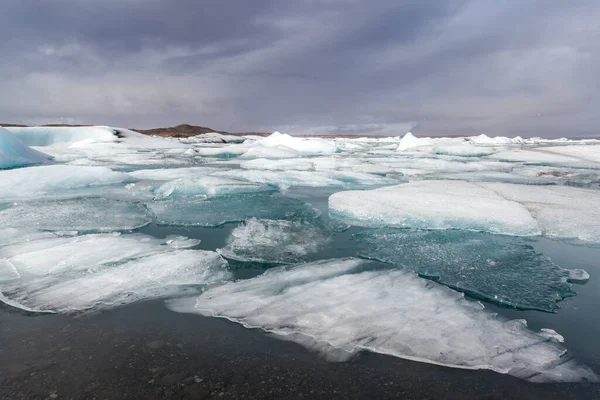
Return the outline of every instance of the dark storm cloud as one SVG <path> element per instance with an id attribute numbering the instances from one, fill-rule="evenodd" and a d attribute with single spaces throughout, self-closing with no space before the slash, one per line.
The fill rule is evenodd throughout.
<path id="1" fill-rule="evenodd" d="M 421 134 L 510 134 L 556 136 L 594 133 L 600 119 L 597 113 L 600 24 L 596 21 L 600 6 L 596 1 L 527 0 L 519 1 L 466 0 L 382 0 L 370 2 L 355 0 L 244 1 L 240 0 L 88 0 L 0 0 L 0 50 L 3 56 L 0 65 L 0 121 L 22 122 L 73 121 L 144 127 L 188 122 L 235 130 L 282 129 L 297 132 L 402 134 L 410 128 Z"/>

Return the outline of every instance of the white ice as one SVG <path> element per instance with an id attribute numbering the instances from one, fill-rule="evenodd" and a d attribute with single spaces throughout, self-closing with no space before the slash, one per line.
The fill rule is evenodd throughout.
<path id="1" fill-rule="evenodd" d="M 195 178 L 182 178 L 167 182 L 161 185 L 154 191 L 156 199 L 164 199 L 176 197 L 204 195 L 207 196 L 217 196 L 229 194 L 244 193 L 271 192 L 277 190 L 272 186 L 216 176 L 206 176 Z"/>
<path id="2" fill-rule="evenodd" d="M 106 167 L 93 167 L 58 165 L 48 165 L 2 171 L 0 179 L 0 200 L 32 198 L 37 199 L 48 196 L 58 195 L 67 190 L 114 184 L 133 181 L 131 177 L 124 173 L 116 172 Z"/>
<path id="3" fill-rule="evenodd" d="M 591 189 L 585 189 L 566 186 L 549 186 L 515 185 L 491 182 L 478 184 L 483 188 L 493 191 L 507 200 L 522 203 L 536 220 L 543 234 L 550 237 L 565 239 L 577 239 L 585 242 L 600 243 L 600 191 Z"/>
<path id="4" fill-rule="evenodd" d="M 472 369 L 489 369 L 535 382 L 597 380 L 593 372 L 569 358 L 564 348 L 545 333 L 536 333 L 528 329 L 524 320 L 507 321 L 485 310 L 481 304 L 468 301 L 459 293 L 400 270 L 384 270 L 370 267 L 370 263 L 354 259 L 337 259 L 269 270 L 256 278 L 228 283 L 208 290 L 198 297 L 194 308 L 186 307 L 187 302 L 174 302 L 170 305 L 176 310 L 226 318 L 240 323 L 247 327 L 257 327 L 340 358 L 365 350 L 442 365 Z"/>
<path id="5" fill-rule="evenodd" d="M 364 191 L 348 191 L 335 193 L 329 197 L 330 212 L 354 225 L 373 227 L 383 226 L 405 228 L 436 229 L 459 229 L 516 235 L 536 235 L 541 232 L 536 221 L 524 206 L 514 201 L 508 200 L 491 190 L 473 183 L 461 181 L 432 181 L 416 181 L 405 184 Z"/>
<path id="6" fill-rule="evenodd" d="M 187 292 L 186 286 L 210 285 L 231 278 L 226 262 L 215 252 L 195 250 L 171 250 L 165 252 L 149 255 L 119 264 L 103 264 L 94 269 L 75 271 L 50 271 L 45 275 L 21 274 L 21 278 L 0 284 L 0 289 L 6 298 L 11 299 L 12 305 L 20 308 L 66 312 L 78 311 L 92 308 L 104 308 L 128 303 L 147 298 L 182 295 Z M 105 251 L 115 251 L 111 248 Z M 84 255 L 79 257 L 88 258 Z"/>

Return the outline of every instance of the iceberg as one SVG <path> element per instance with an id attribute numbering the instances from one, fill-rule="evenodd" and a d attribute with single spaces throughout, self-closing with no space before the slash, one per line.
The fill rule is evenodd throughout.
<path id="1" fill-rule="evenodd" d="M 371 190 L 357 191 L 346 191 L 335 193 L 329 197 L 329 209 L 332 216 L 353 225 L 368 227 L 385 227 L 431 229 L 457 229 L 524 236 L 539 235 L 541 231 L 536 221 L 522 204 L 515 201 L 508 200 L 490 189 L 476 184 L 462 181 L 431 181 L 419 181 Z"/>
<path id="2" fill-rule="evenodd" d="M 263 220 L 251 218 L 233 230 L 228 240 L 227 246 L 216 250 L 224 257 L 240 261 L 282 264 L 301 262 L 307 256 L 316 252 L 328 243 L 328 238 L 320 229 L 308 222 L 304 221 L 270 220 Z"/>
<path id="3" fill-rule="evenodd" d="M 0 126 L 0 169 L 14 168 L 44 163 L 51 159 L 50 156 L 30 148 L 25 145 L 8 130 Z"/>
<path id="4" fill-rule="evenodd" d="M 359 351 L 366 350 L 408 359 L 467 369 L 488 369 L 536 382 L 598 380 L 597 376 L 589 369 L 570 358 L 563 346 L 544 333 L 531 331 L 523 320 L 507 321 L 487 311 L 478 303 L 468 301 L 459 293 L 418 277 L 409 271 L 385 269 L 381 265 L 355 259 L 335 259 L 272 269 L 255 278 L 226 283 L 209 289 L 200 295 L 192 307 L 185 301 L 171 301 L 170 305 L 173 310 L 226 318 L 252 328 L 258 328 L 323 352 L 338 359 L 347 358 Z"/>
<path id="5" fill-rule="evenodd" d="M 411 271 L 442 284 L 483 300 L 518 309 L 530 309 L 548 312 L 554 312 L 558 307 L 556 302 L 575 295 L 567 281 L 584 283 L 587 273 L 582 270 L 564 270 L 536 251 L 526 242 L 519 238 L 507 236 L 454 230 L 446 231 L 424 231 L 381 229 L 357 234 L 353 237 L 359 247 L 359 255 L 367 258 L 389 263 Z"/>

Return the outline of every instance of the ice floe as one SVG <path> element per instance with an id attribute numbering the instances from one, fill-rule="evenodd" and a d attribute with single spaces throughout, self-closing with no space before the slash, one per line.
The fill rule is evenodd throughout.
<path id="1" fill-rule="evenodd" d="M 465 300 L 463 296 L 452 290 L 422 279 L 408 271 L 383 269 L 378 265 L 354 259 L 335 259 L 289 267 L 271 269 L 256 278 L 229 283 L 206 290 L 190 308 L 189 302 L 172 302 L 171 306 L 174 310 L 227 318 L 249 327 L 257 327 L 321 351 L 335 358 L 347 357 L 363 349 L 409 359 L 468 369 L 489 369 L 535 382 L 597 380 L 595 374 L 569 357 L 564 348 L 545 332 L 537 333 L 529 329 L 523 320 L 507 321 L 487 311 L 479 304 Z"/>

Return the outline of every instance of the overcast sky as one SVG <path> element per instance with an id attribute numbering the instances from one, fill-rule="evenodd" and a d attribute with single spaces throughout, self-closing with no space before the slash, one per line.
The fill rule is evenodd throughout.
<path id="1" fill-rule="evenodd" d="M 42 123 L 51 122 L 89 123 L 142 128 L 188 123 L 235 131 L 281 130 L 293 133 L 352 133 L 401 135 L 410 130 L 419 135 L 471 134 L 541 136 L 579 136 L 600 134 L 600 0 L 145 0 L 0 0 L 0 122 Z"/>

